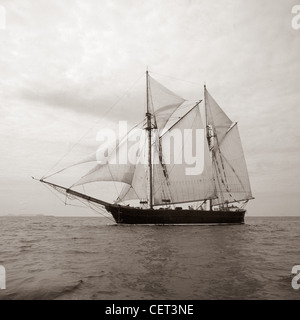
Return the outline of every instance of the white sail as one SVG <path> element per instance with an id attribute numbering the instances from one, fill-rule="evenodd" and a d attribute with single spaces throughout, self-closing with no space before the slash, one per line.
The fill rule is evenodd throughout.
<path id="1" fill-rule="evenodd" d="M 250 199 L 252 198 L 250 183 L 245 159 L 239 133 L 237 124 L 234 124 L 225 135 L 219 145 L 220 146 L 214 148 L 215 160 L 215 165 L 216 175 L 218 178 L 218 183 L 216 183 L 218 199 L 213 200 L 213 204 L 218 204 L 226 202 L 233 202 Z"/>
<path id="2" fill-rule="evenodd" d="M 211 146 L 217 194 L 217 198 L 212 201 L 213 205 L 222 204 L 229 202 L 235 202 L 252 198 L 251 190 L 247 168 L 239 133 L 237 123 L 233 123 L 211 96 L 205 88 L 206 113 L 207 125 L 212 132 L 212 144 Z"/>
<path id="3" fill-rule="evenodd" d="M 163 163 L 154 165 L 154 204 L 157 205 L 171 203 L 178 203 L 189 202 L 208 199 L 215 197 L 215 190 L 212 178 L 212 168 L 205 133 L 198 106 L 197 106 L 184 115 L 175 125 L 160 138 L 161 147 L 161 158 Z"/>
<path id="4" fill-rule="evenodd" d="M 207 125 L 209 125 L 213 127 L 216 134 L 219 140 L 222 140 L 227 131 L 233 123 L 212 97 L 206 89 L 205 90 L 205 104 Z"/>
<path id="5" fill-rule="evenodd" d="M 148 196 L 147 187 L 147 173 L 145 165 L 141 164 L 137 164 L 139 165 L 136 165 L 134 174 L 131 183 L 127 185 L 125 185 L 120 193 L 116 202 L 122 202 L 130 200 L 135 200 L 137 199 L 147 201 Z"/>
<path id="6" fill-rule="evenodd" d="M 116 181 L 131 184 L 133 180 L 137 164 L 141 162 L 143 163 L 141 151 L 143 150 L 145 142 L 144 130 L 138 127 L 136 127 L 128 132 L 128 133 L 121 141 L 115 140 L 110 143 L 100 147 L 94 155 L 88 159 L 95 159 L 97 163 L 91 170 L 72 186 L 76 186 L 97 181 Z"/>
<path id="7" fill-rule="evenodd" d="M 149 102 L 156 121 L 155 126 L 160 130 L 164 128 L 171 116 L 176 110 L 185 100 L 174 93 L 149 76 L 148 75 L 149 81 Z"/>

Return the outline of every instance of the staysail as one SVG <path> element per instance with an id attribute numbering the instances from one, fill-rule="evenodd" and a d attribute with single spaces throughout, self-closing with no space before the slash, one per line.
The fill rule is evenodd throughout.
<path id="1" fill-rule="evenodd" d="M 109 146 L 105 145 L 99 148 L 93 157 L 97 164 L 86 174 L 72 186 L 76 186 L 98 181 L 116 181 L 131 184 L 134 176 L 137 164 L 141 161 L 142 153 L 144 141 L 143 142 L 144 131 L 140 125 L 130 130 L 126 136 L 121 141 L 115 140 Z"/>

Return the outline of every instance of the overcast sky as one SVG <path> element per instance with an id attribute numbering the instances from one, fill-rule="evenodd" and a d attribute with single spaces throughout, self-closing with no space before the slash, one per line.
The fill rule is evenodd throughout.
<path id="1" fill-rule="evenodd" d="M 0 0 L 0 12 L 5 13 L 5 23 L 0 23 L 0 144 L 1 155 L 0 162 L 0 214 L 47 214 L 66 215 L 91 213 L 88 209 L 64 207 L 54 195 L 29 177 L 45 175 L 67 152 L 75 160 L 88 154 L 96 144 L 96 133 L 100 128 L 113 126 L 118 120 L 128 120 L 132 125 L 141 120 L 145 110 L 134 97 L 145 84 L 145 71 L 148 67 L 153 77 L 187 100 L 203 98 L 203 85 L 204 81 L 212 95 L 233 121 L 238 121 L 255 200 L 248 204 L 248 215 L 300 215 L 300 125 L 300 31 L 292 28 L 292 8 L 298 1 L 288 0 L 101 0 Z"/>

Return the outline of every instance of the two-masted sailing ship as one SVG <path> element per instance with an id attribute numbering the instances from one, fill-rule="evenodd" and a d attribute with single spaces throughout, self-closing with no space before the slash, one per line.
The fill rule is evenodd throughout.
<path id="1" fill-rule="evenodd" d="M 232 122 L 212 97 L 204 85 L 204 99 L 196 102 L 191 103 L 178 96 L 155 80 L 147 71 L 146 76 L 146 112 L 144 120 L 134 128 L 139 130 L 130 130 L 123 139 L 119 140 L 104 161 L 97 152 L 88 160 L 95 161 L 94 167 L 69 188 L 52 183 L 45 178 L 39 180 L 72 198 L 81 198 L 88 202 L 100 205 L 112 215 L 117 224 L 192 224 L 215 223 L 244 223 L 245 205 L 252 197 L 248 173 L 237 122 Z M 114 181 L 122 183 L 123 187 L 115 202 L 108 202 L 76 190 L 78 186 L 99 181 Z M 130 161 L 117 161 L 121 154 L 130 154 Z M 137 148 L 132 146 L 132 131 L 134 131 Z"/>

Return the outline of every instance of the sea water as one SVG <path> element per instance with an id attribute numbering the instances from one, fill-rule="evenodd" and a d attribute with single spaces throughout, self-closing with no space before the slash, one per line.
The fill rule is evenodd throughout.
<path id="1" fill-rule="evenodd" d="M 0 290 L 0 299 L 60 299 L 136 300 L 175 300 L 248 299 L 287 299 L 300 300 L 300 291 L 292 287 L 292 280 L 295 275 L 291 273 L 293 266 L 300 265 L 300 217 L 247 217 L 244 225 L 160 226 L 116 225 L 104 218 L 90 217 L 53 217 L 39 216 L 33 217 L 7 216 L 0 218 L 0 263 L 5 269 L 5 289 Z"/>

